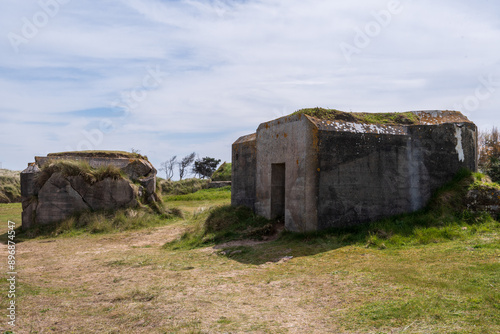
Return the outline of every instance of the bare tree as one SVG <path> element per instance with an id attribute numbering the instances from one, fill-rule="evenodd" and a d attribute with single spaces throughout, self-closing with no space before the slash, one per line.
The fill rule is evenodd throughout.
<path id="1" fill-rule="evenodd" d="M 172 157 L 166 161 L 163 162 L 159 165 L 161 166 L 160 170 L 165 171 L 167 180 L 171 180 L 173 176 L 174 172 L 173 171 L 174 167 L 176 164 L 176 156 L 174 156 Z"/>
<path id="2" fill-rule="evenodd" d="M 187 169 L 194 161 L 196 155 L 195 152 L 193 152 L 183 158 L 182 158 L 181 162 L 178 163 L 179 168 L 179 172 L 180 180 L 188 173 L 188 169 Z"/>

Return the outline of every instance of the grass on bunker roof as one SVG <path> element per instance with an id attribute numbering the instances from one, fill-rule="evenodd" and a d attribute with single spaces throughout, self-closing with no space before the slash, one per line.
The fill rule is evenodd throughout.
<path id="1" fill-rule="evenodd" d="M 410 125 L 419 123 L 419 117 L 412 112 L 392 113 L 369 113 L 345 112 L 334 109 L 328 109 L 316 107 L 317 108 L 308 108 L 299 110 L 293 113 L 293 115 L 299 114 L 303 114 L 323 120 L 336 121 L 341 121 L 361 123 L 372 124 L 399 125 Z"/>
<path id="2" fill-rule="evenodd" d="M 499 288 L 500 228 L 498 222 L 485 214 L 439 223 L 446 215 L 429 216 L 429 212 L 379 223 L 362 239 L 356 233 L 288 234 L 273 240 L 235 240 L 198 247 L 173 250 L 163 248 L 164 244 L 178 239 L 213 210 L 210 203 L 225 206 L 230 199 L 191 200 L 167 202 L 185 209 L 185 217 L 167 225 L 114 233 L 51 238 L 41 237 L 20 242 L 16 246 L 16 263 L 18 274 L 16 302 L 18 306 L 16 332 L 103 333 L 219 333 L 228 332 L 283 333 L 496 333 L 500 331 L 500 293 Z M 6 232 L 6 219 L 20 222 L 20 204 L 2 204 L 0 208 L 0 235 Z M 411 230 L 401 225 L 401 233 L 408 231 L 406 242 L 397 243 L 396 234 L 389 235 L 389 226 L 396 227 L 412 219 L 422 221 L 422 226 Z M 443 189 L 443 197 L 451 203 L 456 189 Z M 1 261 L 0 270 L 7 273 L 6 261 Z M 1 298 L 0 307 L 5 310 L 7 298 Z M 425 227 L 425 219 L 434 219 L 434 223 Z M 2 253 L 6 255 L 6 245 L 2 244 Z M 5 276 L 0 285 L 7 286 Z M 380 239 L 378 245 L 372 234 Z"/>
<path id="3" fill-rule="evenodd" d="M 102 150 L 87 150 L 85 151 L 73 151 L 50 153 L 46 156 L 49 157 L 71 156 L 78 157 L 92 157 L 113 158 L 132 158 L 143 159 L 147 160 L 147 157 L 137 153 L 133 153 L 124 151 Z"/>

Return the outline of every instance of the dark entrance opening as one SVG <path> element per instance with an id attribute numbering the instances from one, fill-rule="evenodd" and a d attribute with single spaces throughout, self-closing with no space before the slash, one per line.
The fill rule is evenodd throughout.
<path id="1" fill-rule="evenodd" d="M 280 217 L 284 217 L 285 211 L 285 178 L 286 172 L 285 163 L 279 164 L 272 164 L 271 179 L 271 217 L 274 218 Z"/>

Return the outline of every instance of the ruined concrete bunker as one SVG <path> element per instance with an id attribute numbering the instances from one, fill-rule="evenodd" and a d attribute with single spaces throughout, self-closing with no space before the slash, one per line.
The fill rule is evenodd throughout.
<path id="1" fill-rule="evenodd" d="M 477 171 L 477 127 L 458 111 L 420 111 L 380 114 L 348 113 L 317 108 L 297 112 L 291 115 L 260 124 L 256 133 L 241 137 L 232 144 L 232 206 L 245 205 L 268 219 L 283 217 L 286 230 L 299 232 L 314 231 L 330 228 L 351 226 L 398 214 L 416 211 L 424 207 L 435 190 L 451 180 L 461 168 Z"/>
<path id="2" fill-rule="evenodd" d="M 84 211 L 113 210 L 137 206 L 140 201 L 147 202 L 156 202 L 156 175 L 157 171 L 147 158 L 138 154 L 118 151 L 81 151 L 73 152 L 51 153 L 44 157 L 39 156 L 35 157 L 35 162 L 29 163 L 27 168 L 21 172 L 22 220 L 23 230 L 38 225 L 45 225 L 63 220 L 73 215 Z M 57 162 L 70 163 L 82 163 L 90 169 L 95 170 L 103 167 L 112 166 L 120 170 L 119 175 L 111 176 L 104 174 L 102 179 L 90 179 L 78 171 L 68 174 L 53 167 Z M 49 169 L 44 171 L 44 167 Z"/>

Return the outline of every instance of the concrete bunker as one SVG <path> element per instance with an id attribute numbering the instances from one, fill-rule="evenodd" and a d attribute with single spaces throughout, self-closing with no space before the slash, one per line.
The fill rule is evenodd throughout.
<path id="1" fill-rule="evenodd" d="M 52 153 L 44 157 L 35 157 L 35 162 L 29 163 L 27 168 L 21 172 L 22 220 L 23 230 L 36 225 L 42 225 L 63 220 L 74 214 L 82 211 L 109 210 L 137 206 L 139 201 L 148 202 L 154 202 L 158 199 L 156 193 L 156 170 L 146 157 L 133 153 L 113 151 L 83 151 L 75 152 Z M 109 166 L 115 167 L 113 172 L 105 168 Z M 100 174 L 98 168 L 104 168 Z"/>
<path id="2" fill-rule="evenodd" d="M 268 218 L 283 216 L 287 230 L 300 232 L 320 230 L 332 227 L 342 227 L 354 225 L 401 213 L 412 212 L 424 207 L 435 190 L 449 181 L 462 168 L 477 170 L 477 127 L 458 111 L 420 111 L 376 114 L 364 113 L 350 113 L 317 108 L 301 110 L 291 115 L 260 124 L 256 133 L 239 138 L 232 146 L 232 205 L 243 205 L 251 208 L 258 214 Z"/>

